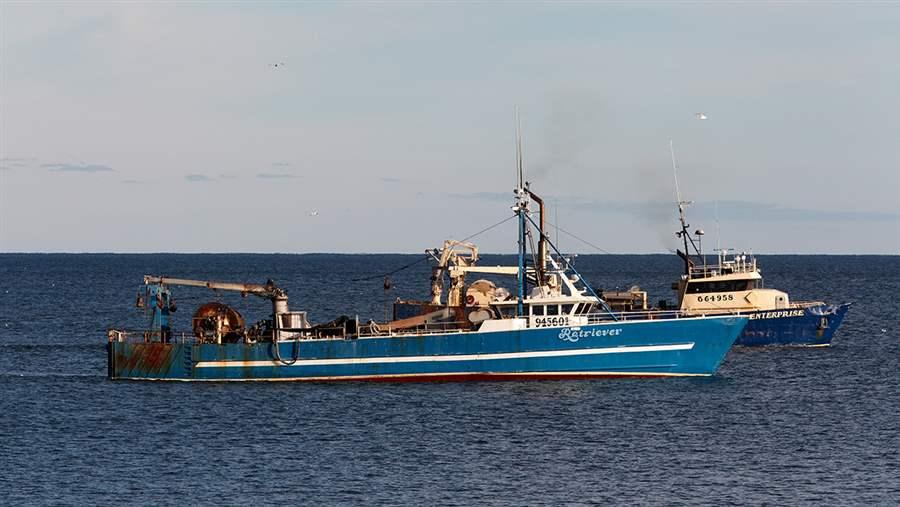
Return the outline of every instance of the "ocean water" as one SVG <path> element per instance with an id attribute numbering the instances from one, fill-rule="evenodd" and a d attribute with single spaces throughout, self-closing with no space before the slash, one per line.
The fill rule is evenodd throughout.
<path id="1" fill-rule="evenodd" d="M 326 321 L 343 314 L 382 319 L 391 299 L 427 296 L 429 271 L 424 261 L 392 275 L 394 287 L 386 294 L 380 274 L 417 261 L 419 255 L 216 255 L 0 254 L 0 505 L 41 504 L 115 505 L 268 504 L 656 504 L 897 505 L 900 497 L 900 256 L 765 256 L 760 259 L 767 286 L 789 291 L 793 299 L 855 302 L 829 349 L 734 349 L 715 378 L 695 379 L 369 384 L 111 382 L 105 378 L 105 330 L 110 327 L 141 328 L 145 316 L 133 304 L 143 273 L 256 283 L 271 278 L 289 291 L 291 308 L 309 310 L 312 321 Z M 577 268 L 597 286 L 609 289 L 639 284 L 657 299 L 673 298 L 669 286 L 681 269 L 675 256 L 596 255 L 578 257 Z M 236 306 L 251 323 L 266 316 L 266 301 L 176 287 L 177 325 L 189 326 L 191 311 L 203 302 L 218 299 Z M 482 264 L 508 263 L 511 257 L 484 256 Z"/>

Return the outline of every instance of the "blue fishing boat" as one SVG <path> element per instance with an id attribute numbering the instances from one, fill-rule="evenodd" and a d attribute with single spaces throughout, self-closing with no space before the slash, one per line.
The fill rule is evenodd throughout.
<path id="1" fill-rule="evenodd" d="M 448 240 L 441 249 L 430 252 L 434 262 L 430 300 L 396 302 L 392 321 L 379 322 L 343 317 L 317 326 L 309 323 L 306 311 L 290 311 L 286 292 L 270 281 L 265 284 L 227 283 L 146 275 L 138 302 L 150 312 L 149 330 L 108 330 L 108 372 L 109 378 L 200 381 L 403 381 L 501 379 L 552 379 L 626 377 L 704 376 L 713 375 L 749 319 L 738 315 L 696 316 L 678 312 L 615 313 L 604 303 L 545 235 L 543 203 L 524 180 L 519 157 L 519 176 L 513 211 L 518 223 L 518 261 L 516 266 L 479 266 L 477 247 L 470 243 Z M 248 327 L 238 310 L 216 302 L 204 304 L 194 313 L 190 332 L 173 330 L 171 289 L 176 286 L 193 286 L 257 296 L 271 302 L 270 317 Z M 466 276 L 475 273 L 515 278 L 515 293 L 485 278 L 466 284 Z M 540 225 L 533 220 L 530 203 L 539 204 Z M 525 246 L 537 235 L 539 245 L 528 254 Z M 445 298 L 444 279 L 451 281 Z"/>
<path id="2" fill-rule="evenodd" d="M 731 253 L 726 249 L 719 249 L 715 263 L 708 264 L 704 256 L 699 254 L 699 262 L 678 250 L 685 263 L 685 270 L 678 282 L 673 284 L 673 289 L 677 291 L 678 308 L 686 314 L 712 315 L 727 313 L 746 315 L 750 320 L 735 344 L 743 346 L 784 345 L 809 346 L 829 346 L 851 303 L 831 304 L 820 301 L 792 301 L 787 293 L 776 289 L 764 287 L 762 275 L 754 255 L 745 253 Z M 688 236 L 686 229 L 681 235 Z"/>
<path id="3" fill-rule="evenodd" d="M 676 172 L 676 196 L 681 228 L 675 235 L 683 241 L 684 250 L 675 251 L 684 262 L 684 271 L 678 282 L 671 286 L 677 292 L 678 309 L 686 314 L 699 315 L 740 314 L 749 317 L 749 322 L 735 343 L 742 346 L 787 345 L 802 346 L 829 346 L 851 303 L 831 304 L 820 301 L 791 301 L 787 292 L 764 287 L 762 275 L 753 254 L 732 252 L 718 247 L 715 262 L 710 263 L 702 251 L 703 229 L 698 229 L 691 233 L 685 217 L 685 207 L 692 202 L 681 200 L 673 151 L 673 168 Z"/>

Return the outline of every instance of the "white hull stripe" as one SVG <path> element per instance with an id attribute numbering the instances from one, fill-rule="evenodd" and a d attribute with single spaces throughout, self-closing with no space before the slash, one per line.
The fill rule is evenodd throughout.
<path id="1" fill-rule="evenodd" d="M 472 361 L 558 357 L 609 354 L 690 350 L 695 346 L 693 342 L 679 344 L 643 346 L 629 346 L 602 348 L 558 350 L 484 354 L 437 355 L 423 356 L 406 356 L 359 358 L 321 359 L 305 359 L 301 358 L 291 366 L 318 366 L 403 363 Z M 258 367 L 287 366 L 276 360 L 260 360 L 258 361 L 201 361 L 195 364 L 194 368 Z"/>

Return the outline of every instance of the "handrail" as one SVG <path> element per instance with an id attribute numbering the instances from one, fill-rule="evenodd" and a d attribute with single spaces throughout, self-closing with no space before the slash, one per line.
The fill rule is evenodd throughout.
<path id="1" fill-rule="evenodd" d="M 181 332 L 182 333 L 166 332 L 170 339 L 166 342 L 161 341 L 163 333 L 159 331 L 137 330 L 127 330 L 109 329 L 107 333 L 108 342 L 123 342 L 138 343 L 142 342 L 147 343 L 151 342 L 160 343 L 195 343 L 199 342 L 195 336 L 191 333 Z"/>
<path id="2" fill-rule="evenodd" d="M 803 308 L 822 305 L 826 303 L 823 301 L 819 301 L 811 300 L 807 301 L 791 301 L 790 304 L 791 307 Z"/>
<path id="3" fill-rule="evenodd" d="M 737 269 L 725 271 L 711 267 L 712 268 L 702 269 L 692 268 L 690 272 L 690 277 L 692 280 L 709 278 L 735 274 L 745 274 L 758 272 L 756 269 Z"/>
<path id="4" fill-rule="evenodd" d="M 689 273 L 693 278 L 693 275 L 699 275 L 703 277 L 719 276 L 724 274 L 747 273 L 752 273 L 758 271 L 757 265 L 755 257 L 750 254 L 746 259 L 738 260 L 727 260 L 720 258 L 717 264 L 705 264 L 701 266 L 690 266 Z"/>
<path id="5" fill-rule="evenodd" d="M 690 317 L 695 317 L 678 310 L 642 310 L 644 311 L 615 312 L 618 321 L 643 320 L 662 320 L 683 318 Z M 612 320 L 607 314 L 593 314 L 588 316 L 588 324 L 594 324 L 608 322 Z"/>
<path id="6" fill-rule="evenodd" d="M 461 333 L 475 330 L 468 327 L 466 322 L 460 321 L 452 321 L 454 322 L 432 323 L 425 323 L 418 326 L 400 329 L 395 329 L 389 326 L 377 327 L 368 324 L 361 326 L 357 333 L 359 337 L 395 336 L 414 335 L 427 335 L 454 332 Z"/>
<path id="7" fill-rule="evenodd" d="M 347 339 L 440 334 L 477 332 L 477 328 L 470 326 L 465 322 L 428 323 L 420 326 L 402 329 L 393 329 L 389 327 L 377 328 L 370 324 L 360 325 L 356 334 L 347 333 L 342 327 L 311 329 L 312 333 L 289 340 L 282 340 L 278 342 L 291 342 L 299 340 L 343 340 Z M 613 314 L 597 313 L 580 316 L 587 318 L 586 325 L 639 320 L 664 320 L 702 317 L 704 315 L 676 310 L 644 310 L 646 311 L 613 312 Z M 161 332 L 155 331 L 118 330 L 111 329 L 107 332 L 109 342 L 129 342 L 133 343 L 148 342 L 160 343 Z M 195 344 L 203 343 L 192 334 L 183 332 L 181 333 L 170 333 L 170 339 L 167 343 Z M 330 334 L 326 330 L 343 331 Z M 715 311 L 710 313 L 721 314 L 726 312 Z M 743 312 L 738 311 L 730 313 L 738 314 Z M 570 325 L 559 328 L 574 326 Z"/>

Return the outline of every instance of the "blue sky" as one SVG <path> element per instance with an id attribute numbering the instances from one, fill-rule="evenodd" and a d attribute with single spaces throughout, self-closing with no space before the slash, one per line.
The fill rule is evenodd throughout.
<path id="1" fill-rule="evenodd" d="M 2 3 L 0 15 L 0 251 L 420 252 L 450 237 L 461 238 L 508 216 L 514 177 L 514 107 L 521 108 L 527 177 L 550 204 L 562 227 L 611 252 L 664 252 L 675 246 L 676 215 L 668 139 L 674 139 L 683 196 L 697 202 L 689 211 L 691 222 L 712 232 L 718 215 L 722 245 L 771 253 L 900 253 L 900 31 L 900 4 L 512 3 L 183 3 Z M 514 250 L 514 225 L 475 239 L 485 251 L 506 252 Z M 594 249 L 563 239 L 563 249 L 590 252 Z"/>

